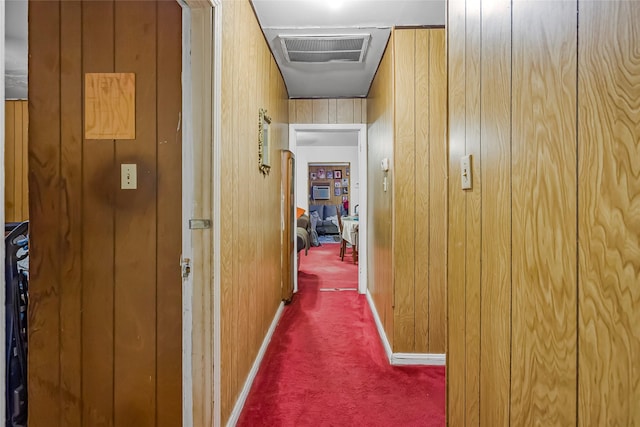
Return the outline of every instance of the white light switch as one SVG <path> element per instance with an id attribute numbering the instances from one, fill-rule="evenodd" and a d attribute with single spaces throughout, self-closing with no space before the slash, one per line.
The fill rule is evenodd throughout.
<path id="1" fill-rule="evenodd" d="M 460 161 L 461 171 L 461 188 L 464 190 L 472 188 L 472 184 L 471 161 L 471 155 L 468 155 L 461 157 Z"/>
<path id="2" fill-rule="evenodd" d="M 137 164 L 121 164 L 121 189 L 137 189 Z"/>

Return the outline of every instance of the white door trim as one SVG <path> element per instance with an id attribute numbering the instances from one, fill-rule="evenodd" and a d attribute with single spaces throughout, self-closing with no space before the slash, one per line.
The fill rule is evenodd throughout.
<path id="1" fill-rule="evenodd" d="M 358 131 L 358 150 L 359 172 L 359 221 L 360 225 L 359 238 L 358 293 L 365 294 L 367 290 L 368 278 L 368 270 L 367 266 L 368 262 L 367 245 L 368 226 L 367 185 L 368 170 L 367 157 L 367 124 L 290 124 L 289 129 L 289 149 L 297 156 L 297 132 L 304 131 L 329 132 L 334 131 L 347 131 L 354 130 Z M 297 274 L 294 274 L 294 292 L 297 292 L 298 286 Z M 295 259 L 295 271 L 297 271 L 297 256 Z M 296 227 L 295 222 L 293 227 Z"/>
<path id="2" fill-rule="evenodd" d="M 182 347 L 183 397 L 183 427 L 221 425 L 220 332 L 220 196 L 221 132 L 222 0 L 177 0 L 183 9 L 183 154 L 183 207 L 182 226 L 183 234 L 182 257 L 191 260 L 191 272 L 183 283 L 183 343 Z M 189 219 L 211 219 L 211 230 L 189 230 Z"/>

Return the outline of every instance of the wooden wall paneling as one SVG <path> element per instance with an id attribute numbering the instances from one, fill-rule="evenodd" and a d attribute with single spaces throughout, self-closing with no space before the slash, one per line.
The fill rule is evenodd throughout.
<path id="1" fill-rule="evenodd" d="M 114 426 L 154 426 L 156 422 L 156 327 L 157 315 L 155 303 L 157 297 L 156 286 L 157 273 L 156 240 L 157 215 L 156 208 L 157 145 L 156 110 L 142 105 L 157 105 L 156 60 L 156 46 L 157 2 L 115 2 L 115 72 L 131 72 L 136 74 L 136 141 L 129 140 L 115 140 L 116 170 L 124 163 L 137 163 L 137 190 L 116 190 L 115 235 L 115 254 L 114 397 Z"/>
<path id="2" fill-rule="evenodd" d="M 361 121 L 360 123 L 365 124 L 367 124 L 368 123 L 367 118 L 367 99 L 363 97 L 362 102 Z"/>
<path id="3" fill-rule="evenodd" d="M 182 10 L 177 2 L 161 1 L 157 3 L 157 22 L 162 31 L 157 31 L 157 104 L 164 107 L 157 109 L 157 250 L 158 262 L 156 266 L 157 286 L 157 356 L 156 427 L 170 427 L 182 424 L 182 340 L 177 338 L 182 336 L 182 291 L 180 270 L 177 266 L 181 256 L 182 226 L 182 210 L 175 208 L 182 205 L 182 189 L 180 175 L 182 168 L 182 127 L 181 120 L 182 88 L 181 84 L 182 62 L 182 40 L 179 36 L 182 32 Z M 205 200 L 204 205 L 211 206 Z"/>
<path id="4" fill-rule="evenodd" d="M 510 390 L 511 316 L 511 12 L 511 1 L 502 0 L 494 5 L 501 13 L 495 13 L 482 9 L 482 47 L 481 84 L 483 96 L 481 100 L 482 121 L 481 148 L 482 164 L 481 177 L 483 193 L 482 206 L 482 260 L 481 317 L 480 424 L 494 426 L 509 425 Z"/>
<path id="5" fill-rule="evenodd" d="M 60 426 L 60 379 L 59 352 L 60 326 L 59 320 L 60 298 L 60 270 L 58 225 L 60 221 L 59 165 L 60 153 L 60 37 L 59 2 L 29 2 L 29 27 L 39 29 L 30 35 L 29 51 L 33 55 L 29 62 L 31 135 L 33 143 L 29 147 L 29 159 L 31 174 L 31 202 L 30 211 L 35 220 L 30 223 L 30 280 L 29 335 L 29 424 L 33 425 Z M 37 106 L 39 114 L 33 115 Z"/>
<path id="6" fill-rule="evenodd" d="M 80 368 L 82 364 L 82 269 L 77 267 L 82 265 L 82 185 L 83 114 L 82 107 L 82 91 L 83 87 L 82 64 L 82 11 L 80 2 L 60 2 L 61 67 L 60 90 L 63 98 L 60 104 L 61 120 L 61 188 L 63 193 L 61 197 L 60 245 L 61 267 L 60 322 L 61 333 L 60 342 L 60 381 L 61 391 L 67 398 L 61 400 L 60 426 L 82 426 L 82 373 Z"/>
<path id="7" fill-rule="evenodd" d="M 15 194 L 16 172 L 15 159 L 16 137 L 16 111 L 17 103 L 8 101 L 5 104 L 5 162 L 4 166 L 5 182 L 5 199 L 4 203 L 5 209 L 5 221 L 12 222 L 16 221 L 16 199 Z"/>
<path id="8" fill-rule="evenodd" d="M 447 168 L 448 148 L 446 132 L 447 116 L 446 109 L 447 101 L 446 34 L 444 29 L 422 30 L 430 32 L 429 54 L 429 147 L 430 155 L 429 196 L 430 200 L 429 219 L 430 234 L 429 267 L 429 333 L 428 352 L 440 354 L 446 351 L 446 329 L 447 251 Z M 420 116 L 416 115 L 417 122 Z"/>
<path id="9" fill-rule="evenodd" d="M 337 123 L 337 99 L 329 99 L 328 102 L 328 123 L 333 124 Z M 297 123 L 297 121 L 293 121 L 294 119 L 295 118 L 290 118 L 291 122 L 293 123 Z"/>
<path id="10" fill-rule="evenodd" d="M 23 214 L 22 219 L 25 220 L 29 218 L 29 200 L 28 196 L 29 192 L 29 174 L 28 161 L 29 155 L 28 151 L 29 131 L 28 101 L 20 101 L 22 112 L 22 127 L 23 131 L 22 133 L 23 155 L 21 160 L 23 165 L 22 178 L 22 210 Z"/>
<path id="11" fill-rule="evenodd" d="M 115 189 L 120 178 L 115 163 L 115 149 L 113 141 L 83 140 L 82 157 L 83 173 L 82 226 L 82 307 L 82 391 L 83 413 L 82 422 L 87 425 L 110 426 L 114 424 L 113 414 L 114 410 L 114 378 L 113 374 L 114 358 L 114 235 L 115 231 L 114 216 Z M 82 2 L 82 72 L 110 72 L 114 70 L 114 2 Z"/>
<path id="12" fill-rule="evenodd" d="M 481 0 L 467 0 L 466 44 L 465 59 L 467 68 L 465 73 L 467 90 L 465 95 L 466 115 L 466 154 L 472 156 L 471 164 L 473 181 L 473 189 L 466 192 L 466 292 L 465 296 L 466 328 L 466 421 L 467 425 L 474 426 L 479 424 L 480 341 L 481 322 L 480 303 L 481 273 L 481 211 L 482 207 L 481 156 L 481 114 L 480 110 L 481 90 L 480 86 L 481 42 L 481 24 L 480 20 Z M 460 173 L 453 176 L 459 179 Z"/>
<path id="13" fill-rule="evenodd" d="M 513 305 L 512 343 L 511 425 L 576 425 L 577 326 L 576 161 L 576 109 L 577 3 L 573 1 L 546 3 L 513 2 L 513 82 L 521 82 L 513 87 L 512 195 L 513 199 L 512 249 Z"/>
<path id="14" fill-rule="evenodd" d="M 26 219 L 23 213 L 24 202 L 22 199 L 22 186 L 26 183 L 23 179 L 23 164 L 22 159 L 23 155 L 23 151 L 26 147 L 23 143 L 23 113 L 19 100 L 14 107 L 14 121 L 13 125 L 14 131 L 14 139 L 13 143 L 14 149 L 13 165 L 14 171 L 14 183 L 13 187 L 14 207 L 14 216 L 17 222 Z"/>
<path id="15" fill-rule="evenodd" d="M 393 49 L 386 49 L 370 91 L 367 105 L 370 122 L 368 126 L 368 164 L 373 167 L 368 167 L 368 200 L 371 208 L 368 212 L 372 232 L 368 241 L 369 246 L 368 250 L 372 261 L 369 265 L 369 279 L 368 288 L 384 328 L 389 343 L 393 348 L 394 338 L 393 313 L 392 234 L 392 202 L 393 188 L 391 174 L 389 173 L 387 192 L 382 190 L 384 174 L 379 167 L 380 161 L 386 157 L 393 163 L 393 145 L 388 142 L 394 139 L 393 78 Z M 392 31 L 389 46 L 393 46 L 394 34 Z"/>
<path id="16" fill-rule="evenodd" d="M 579 2 L 579 119 L 578 141 L 579 177 L 578 182 L 579 220 L 579 371 L 578 424 L 582 426 L 603 425 L 640 425 L 640 372 L 638 368 L 640 341 L 638 330 L 640 323 L 640 243 L 639 239 L 640 221 L 640 147 L 637 142 L 640 131 L 640 112 L 637 95 L 640 82 L 640 58 L 637 53 L 640 36 L 640 5 L 635 2 L 616 1 L 612 2 Z"/>
<path id="17" fill-rule="evenodd" d="M 355 98 L 354 100 L 353 98 L 354 106 L 354 123 L 366 123 L 362 121 L 363 100 L 360 98 Z"/>
<path id="18" fill-rule="evenodd" d="M 313 123 L 321 124 L 325 124 L 329 123 L 329 99 L 312 99 L 313 119 Z"/>
<path id="19" fill-rule="evenodd" d="M 296 109 L 296 119 L 297 123 L 313 123 L 313 104 L 311 99 L 295 99 Z"/>
<path id="20" fill-rule="evenodd" d="M 415 108 L 415 30 L 398 30 L 396 34 L 394 46 L 395 62 L 395 92 L 394 96 L 395 114 L 395 129 L 394 162 L 390 169 L 394 177 L 393 214 L 393 263 L 394 275 L 393 279 L 394 295 L 394 352 L 413 352 L 415 348 L 415 320 L 414 293 L 415 279 L 414 275 L 415 251 L 414 241 L 415 223 Z"/>
<path id="21" fill-rule="evenodd" d="M 415 38 L 414 53 L 415 57 L 414 76 L 414 84 L 415 100 L 414 104 L 415 148 L 414 154 L 415 162 L 414 187 L 415 219 L 413 238 L 415 255 L 414 270 L 415 288 L 414 292 L 415 352 L 424 353 L 429 352 L 430 302 L 429 298 L 431 283 L 429 276 L 429 271 L 431 267 L 430 238 L 431 223 L 430 198 L 431 192 L 430 175 L 433 165 L 430 160 L 431 149 L 430 128 L 430 108 L 431 104 L 430 93 L 430 46 L 431 30 L 415 30 Z M 404 73 L 405 68 L 398 71 Z M 400 220 L 405 215 L 400 214 Z"/>
<path id="22" fill-rule="evenodd" d="M 227 349 L 224 344 L 232 341 L 233 313 L 231 307 L 233 295 L 233 272 L 234 238 L 231 220 L 232 204 L 231 194 L 224 189 L 234 188 L 233 147 L 234 114 L 233 109 L 233 87 L 235 83 L 233 76 L 234 71 L 232 50 L 235 45 L 235 38 L 234 13 L 236 6 L 235 2 L 225 2 L 222 18 L 223 29 L 222 34 L 222 70 L 221 139 L 222 143 L 221 152 L 221 196 L 222 215 L 226 212 L 230 221 L 227 227 L 221 227 L 221 242 L 227 242 L 226 249 L 221 245 L 221 263 L 220 267 L 221 289 L 221 306 L 228 308 L 221 311 L 221 341 L 223 345 L 221 351 L 221 414 L 227 414 L 231 412 L 233 403 L 231 393 L 232 352 Z M 226 145 L 224 141 L 229 141 Z"/>
<path id="23" fill-rule="evenodd" d="M 288 101 L 289 117 L 291 123 L 297 123 L 296 118 L 296 104 L 294 99 Z"/>
<path id="24" fill-rule="evenodd" d="M 448 426 L 466 426 L 466 373 L 465 369 L 466 351 L 466 300 L 465 296 L 466 274 L 466 196 L 464 191 L 460 189 L 460 157 L 465 154 L 466 86 L 465 48 L 466 30 L 466 0 L 449 0 L 447 14 L 448 78 L 448 108 L 449 170 L 448 199 L 449 203 L 448 216 L 448 256 L 447 325 L 448 335 L 446 352 L 447 362 L 446 388 L 447 392 L 446 411 Z"/>
<path id="25" fill-rule="evenodd" d="M 354 106 L 353 108 L 354 100 L 352 99 L 337 99 L 336 104 L 336 123 L 342 124 L 345 123 L 345 124 L 354 123 Z"/>

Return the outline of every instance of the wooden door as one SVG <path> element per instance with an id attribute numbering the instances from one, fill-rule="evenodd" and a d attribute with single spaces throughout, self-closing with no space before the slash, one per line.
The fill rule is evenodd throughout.
<path id="1" fill-rule="evenodd" d="M 293 283 L 295 271 L 294 257 L 296 256 L 296 228 L 294 223 L 295 219 L 295 197 L 294 193 L 295 183 L 295 160 L 292 152 L 287 150 L 282 150 L 282 184 L 283 204 L 282 208 L 283 216 L 283 229 L 282 268 L 283 272 L 282 299 L 286 302 L 290 302 L 293 295 Z"/>
<path id="2" fill-rule="evenodd" d="M 181 7 L 174 1 L 29 1 L 29 145 L 31 245 L 31 271 L 29 319 L 29 426 L 176 426 L 182 423 L 181 322 L 181 279 L 179 266 L 181 242 L 181 68 L 182 64 Z M 135 75 L 135 139 L 97 139 L 86 134 L 87 73 L 131 73 Z M 121 189 L 121 164 L 137 165 L 137 189 Z M 116 111 L 105 109 L 103 117 L 117 117 Z"/>

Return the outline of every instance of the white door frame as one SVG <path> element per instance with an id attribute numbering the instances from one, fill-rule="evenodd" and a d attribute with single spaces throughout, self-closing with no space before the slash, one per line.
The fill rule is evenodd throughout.
<path id="1" fill-rule="evenodd" d="M 367 217 L 368 213 L 367 192 L 367 179 L 368 175 L 367 152 L 367 124 L 290 124 L 289 129 L 289 148 L 296 156 L 297 152 L 297 132 L 306 131 L 322 132 L 341 131 L 358 131 L 358 151 L 359 173 L 359 253 L 358 276 L 358 293 L 365 294 L 367 290 L 368 278 L 368 273 L 367 269 L 368 259 L 367 249 L 368 241 L 368 224 Z M 297 274 L 294 274 L 294 292 L 298 291 L 298 281 Z M 297 271 L 297 257 L 295 257 L 295 271 Z M 297 193 L 295 196 L 297 201 Z M 296 227 L 295 223 L 292 227 Z"/>
<path id="2" fill-rule="evenodd" d="M 183 280 L 182 305 L 182 388 L 183 427 L 203 426 L 212 427 L 221 425 L 220 332 L 220 228 L 221 100 L 222 26 L 222 0 L 177 0 L 183 9 L 182 35 L 183 39 L 182 90 L 183 115 L 182 184 L 183 195 L 182 218 L 182 267 L 190 266 L 190 273 Z M 210 220 L 210 228 L 191 230 L 189 219 Z"/>

